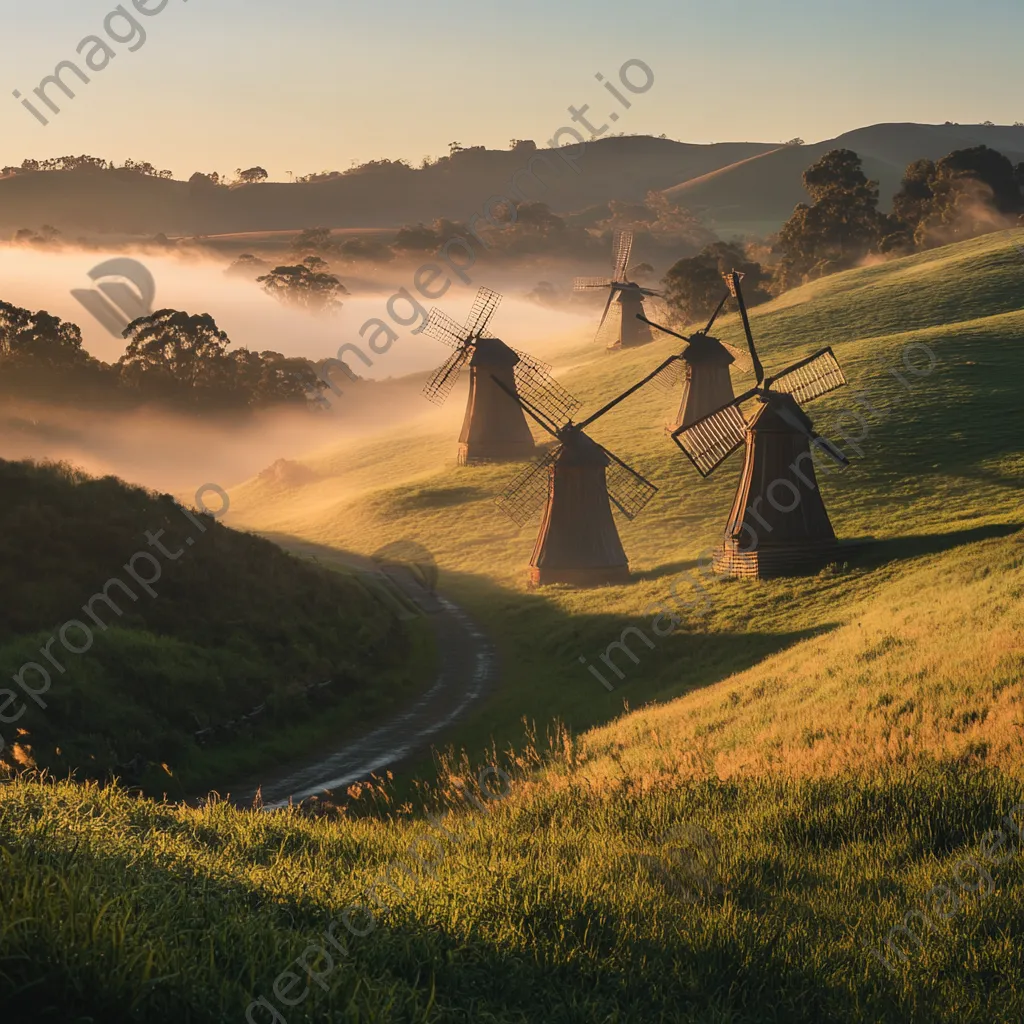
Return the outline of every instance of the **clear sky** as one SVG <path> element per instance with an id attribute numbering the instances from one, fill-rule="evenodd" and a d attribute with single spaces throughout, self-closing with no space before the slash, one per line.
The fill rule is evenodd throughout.
<path id="1" fill-rule="evenodd" d="M 569 119 L 568 106 L 590 104 L 596 126 L 612 111 L 622 111 L 615 129 L 692 141 L 818 141 L 862 125 L 887 121 L 1024 122 L 1024 96 L 1018 72 L 1024 28 L 1024 4 L 1016 0 L 662 0 L 614 4 L 607 0 L 518 0 L 510 4 L 474 0 L 346 2 L 339 0 L 173 0 L 147 18 L 122 1 L 146 31 L 146 42 L 130 53 L 134 30 L 122 17 L 110 24 L 126 43 L 110 40 L 103 22 L 118 5 L 112 0 L 0 0 L 5 55 L 0 70 L 0 165 L 69 153 L 146 160 L 186 177 L 194 170 L 229 172 L 259 163 L 276 179 L 382 157 L 419 159 L 446 153 L 448 142 L 504 148 L 512 137 L 545 141 Z M 116 55 L 84 85 L 70 72 L 64 76 L 77 98 L 49 89 L 61 112 L 53 115 L 32 93 L 62 59 L 85 63 L 75 50 L 88 35 L 102 35 Z M 619 67 L 630 58 L 643 61 L 654 71 L 655 84 L 626 110 L 594 79 L 596 72 L 617 83 Z M 19 104 L 17 89 L 51 119 L 45 127 Z M 108 59 L 92 43 L 82 50 L 98 64 Z M 162 0 L 133 0 L 153 12 Z"/>

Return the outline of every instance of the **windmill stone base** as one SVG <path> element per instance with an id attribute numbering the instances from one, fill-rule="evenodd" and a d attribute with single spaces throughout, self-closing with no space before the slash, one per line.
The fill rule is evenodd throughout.
<path id="1" fill-rule="evenodd" d="M 712 558 L 712 569 L 716 574 L 745 578 L 767 579 L 813 575 L 838 558 L 840 548 L 839 542 L 833 540 L 814 544 L 803 541 L 795 543 L 765 543 L 751 551 L 744 550 L 739 541 L 731 540 L 714 551 Z"/>
<path id="2" fill-rule="evenodd" d="M 484 443 L 475 444 L 471 443 L 459 443 L 457 458 L 457 464 L 461 466 L 495 462 L 523 461 L 533 458 L 537 453 L 536 446 L 531 442 L 506 444 Z"/>

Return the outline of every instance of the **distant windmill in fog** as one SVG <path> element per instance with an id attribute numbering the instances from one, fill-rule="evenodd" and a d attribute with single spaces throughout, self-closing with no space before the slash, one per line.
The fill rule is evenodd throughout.
<path id="1" fill-rule="evenodd" d="M 474 462 L 526 459 L 535 452 L 535 442 L 516 396 L 537 400 L 570 416 L 581 404 L 550 376 L 550 367 L 490 336 L 485 330 L 503 296 L 486 288 L 480 288 L 466 324 L 461 325 L 434 307 L 423 332 L 456 350 L 433 374 L 423 389 L 424 396 L 439 406 L 445 402 L 465 364 L 470 366 L 470 389 L 463 426 L 459 439 L 458 464 L 463 465 Z"/>
<path id="2" fill-rule="evenodd" d="M 645 288 L 626 279 L 626 271 L 632 250 L 633 236 L 632 231 L 621 231 L 614 234 L 612 250 L 612 278 L 575 278 L 574 285 L 575 291 L 586 291 L 607 288 L 609 293 L 605 308 L 594 340 L 611 349 L 634 347 L 651 342 L 653 337 L 648 326 L 637 319 L 638 314 L 644 314 L 644 298 L 661 295 L 657 291 Z"/>

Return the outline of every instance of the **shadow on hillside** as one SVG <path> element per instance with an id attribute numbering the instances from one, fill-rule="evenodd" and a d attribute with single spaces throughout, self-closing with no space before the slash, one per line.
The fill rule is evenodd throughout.
<path id="1" fill-rule="evenodd" d="M 536 723 L 541 736 L 555 719 L 575 734 L 609 723 L 622 715 L 624 704 L 634 709 L 655 700 L 664 701 L 710 686 L 800 642 L 837 628 L 830 624 L 774 632 L 709 630 L 698 609 L 674 608 L 682 619 L 672 633 L 670 619 L 659 617 L 664 607 L 637 608 L 637 614 L 570 611 L 545 590 L 530 592 L 507 590 L 483 575 L 444 570 L 440 591 L 460 603 L 494 644 L 498 667 L 497 684 L 488 696 L 432 737 L 434 749 L 465 748 L 474 760 L 494 742 L 501 749 L 524 744 L 523 719 Z M 323 566 L 365 563 L 362 556 L 278 534 L 270 539 L 301 556 L 314 557 Z M 432 777 L 435 771 L 430 750 L 420 746 L 403 759 L 403 777 Z M 653 579 L 697 563 L 682 562 L 659 567 L 638 578 Z"/>
<path id="2" fill-rule="evenodd" d="M 687 570 L 696 569 L 700 563 L 697 559 L 665 563 L 645 571 L 632 571 L 632 578 L 637 581 L 651 581 L 683 572 Z"/>
<path id="3" fill-rule="evenodd" d="M 848 561 L 862 568 L 875 568 L 893 561 L 902 560 L 937 554 L 965 545 L 989 539 L 1007 537 L 1024 529 L 1019 523 L 988 525 L 950 532 L 906 536 L 882 539 L 872 538 L 854 539 L 844 542 L 844 548 L 848 548 Z"/>

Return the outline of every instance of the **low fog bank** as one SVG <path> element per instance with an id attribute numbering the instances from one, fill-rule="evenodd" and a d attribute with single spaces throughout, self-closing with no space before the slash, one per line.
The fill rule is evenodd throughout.
<path id="1" fill-rule="evenodd" d="M 177 308 L 192 313 L 210 313 L 235 346 L 316 359 L 336 356 L 340 345 L 354 344 L 365 356 L 368 363 L 350 351 L 345 358 L 357 375 L 378 380 L 429 370 L 443 362 L 450 350 L 415 330 L 435 304 L 459 322 L 465 321 L 479 285 L 508 291 L 492 322 L 491 332 L 514 346 L 548 359 L 569 342 L 581 340 L 600 314 L 600 308 L 543 305 L 526 297 L 541 280 L 560 277 L 559 294 L 570 297 L 566 286 L 575 268 L 543 266 L 534 273 L 522 267 L 512 271 L 482 263 L 468 271 L 470 285 L 457 281 L 439 300 L 426 299 L 413 285 L 418 264 L 390 264 L 383 268 L 332 266 L 332 270 L 351 292 L 337 316 L 322 319 L 284 305 L 264 294 L 256 282 L 223 273 L 231 259 L 145 249 L 105 252 L 68 247 L 49 249 L 26 246 L 0 246 L 0 299 L 31 310 L 42 309 L 80 326 L 87 351 L 106 362 L 114 362 L 124 353 L 124 340 L 110 334 L 70 292 L 92 287 L 88 271 L 109 259 L 129 257 L 140 261 L 154 277 L 156 293 L 152 308 Z M 374 352 L 369 345 L 375 329 L 359 330 L 376 317 L 399 336 L 385 351 Z M 383 347 L 388 335 L 380 334 L 377 348 Z"/>
<path id="2" fill-rule="evenodd" d="M 342 395 L 326 394 L 332 407 L 323 413 L 294 410 L 265 412 L 246 417 L 201 420 L 152 410 L 107 413 L 29 402 L 5 402 L 0 409 L 0 459 L 68 461 L 97 476 L 109 474 L 157 490 L 187 497 L 208 482 L 228 490 L 262 472 L 280 459 L 296 459 L 395 429 L 405 423 L 427 431 L 453 426 L 456 413 L 460 418 L 465 399 L 464 385 L 455 392 L 444 409 L 438 410 L 421 396 L 422 374 L 396 382 L 341 382 Z"/>

